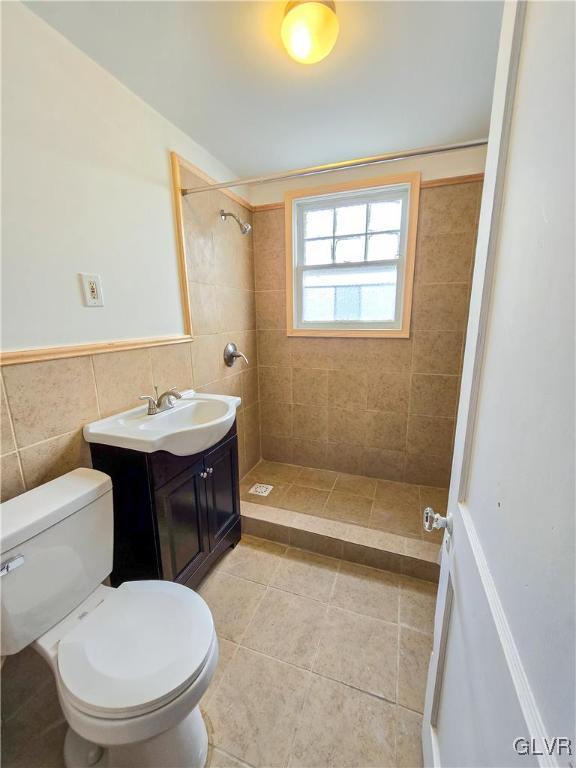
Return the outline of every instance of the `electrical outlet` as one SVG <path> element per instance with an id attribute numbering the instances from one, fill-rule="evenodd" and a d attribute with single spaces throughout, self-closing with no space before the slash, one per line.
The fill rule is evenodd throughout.
<path id="1" fill-rule="evenodd" d="M 82 286 L 85 306 L 92 307 L 100 307 L 104 306 L 100 276 L 96 274 L 80 273 L 79 274 Z"/>

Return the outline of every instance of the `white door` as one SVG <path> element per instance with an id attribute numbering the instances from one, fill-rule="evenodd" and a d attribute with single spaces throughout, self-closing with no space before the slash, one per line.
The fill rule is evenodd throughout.
<path id="1" fill-rule="evenodd" d="M 570 2 L 509 2 L 505 3 L 498 63 L 448 509 L 453 533 L 445 534 L 432 656 L 429 670 L 422 736 L 426 766 L 576 766 L 575 720 L 574 523 L 574 5 Z"/>

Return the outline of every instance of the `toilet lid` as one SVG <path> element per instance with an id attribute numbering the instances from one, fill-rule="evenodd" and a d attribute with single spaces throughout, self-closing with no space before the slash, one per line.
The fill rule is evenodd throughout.
<path id="1" fill-rule="evenodd" d="M 58 666 L 61 682 L 72 703 L 83 712 L 102 717 L 129 717 L 154 710 L 176 697 L 192 683 L 204 666 L 215 636 L 213 621 L 209 608 L 198 594 L 185 586 L 165 581 L 124 582 L 60 641 L 58 651 Z"/>

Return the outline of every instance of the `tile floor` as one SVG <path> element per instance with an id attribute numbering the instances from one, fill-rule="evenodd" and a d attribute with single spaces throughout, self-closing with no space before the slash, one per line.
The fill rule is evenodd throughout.
<path id="1" fill-rule="evenodd" d="M 422 515 L 425 506 L 431 506 L 442 515 L 446 512 L 448 489 L 382 480 L 372 478 L 267 461 L 262 461 L 242 479 L 240 497 L 244 500 L 336 520 L 386 532 L 423 540 L 439 542 L 443 538 L 440 530 L 430 534 L 423 532 Z M 264 483 L 274 486 L 267 498 L 248 493 L 254 483 Z"/>
<path id="2" fill-rule="evenodd" d="M 426 674 L 431 645 L 436 586 L 427 582 L 246 536 L 235 550 L 231 551 L 201 585 L 200 591 L 212 609 L 221 643 L 221 660 L 218 675 L 202 705 L 213 749 L 212 766 L 306 767 L 343 766 L 362 768 L 381 766 L 421 766 L 420 732 Z"/>
<path id="3" fill-rule="evenodd" d="M 432 642 L 435 584 L 246 536 L 236 548 L 228 553 L 199 588 L 212 610 L 220 641 L 220 661 L 214 680 L 202 703 L 211 745 L 209 764 L 212 768 L 236 768 L 244 766 L 321 768 L 327 766 L 416 768 L 421 765 L 420 732 L 426 671 Z M 6 768 L 62 768 L 62 743 L 66 729 L 49 669 L 42 659 L 29 649 L 7 660 L 2 671 L 2 765 Z"/>

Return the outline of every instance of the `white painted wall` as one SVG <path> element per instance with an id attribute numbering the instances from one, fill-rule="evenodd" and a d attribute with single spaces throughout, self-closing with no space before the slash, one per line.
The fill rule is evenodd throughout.
<path id="1" fill-rule="evenodd" d="M 36 15 L 17 2 L 2 3 L 3 89 L 2 146 L 3 164 L 2 305 L 2 346 L 3 350 L 177 334 L 183 331 L 170 187 L 169 150 L 174 149 L 217 179 L 233 178 L 233 173 L 141 100 Z M 83 307 L 77 272 L 98 272 L 103 279 L 104 309 Z"/>

